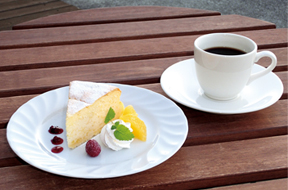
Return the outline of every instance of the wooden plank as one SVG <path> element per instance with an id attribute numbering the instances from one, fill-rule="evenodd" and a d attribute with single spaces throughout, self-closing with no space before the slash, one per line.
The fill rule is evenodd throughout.
<path id="1" fill-rule="evenodd" d="M 179 61 L 188 58 L 186 57 L 175 57 L 177 58 L 156 59 L 136 61 L 109 63 L 91 65 L 75 66 L 71 67 L 47 68 L 32 70 L 26 70 L 14 71 L 0 72 L 1 83 L 0 90 L 0 96 L 8 96 L 40 93 L 55 88 L 68 85 L 70 80 L 83 80 L 103 82 L 113 82 L 131 84 L 141 84 L 146 83 L 159 82 L 162 72 L 169 66 Z M 108 69 L 110 74 L 110 75 L 104 74 Z M 123 67 L 124 63 L 126 67 Z"/>
<path id="2" fill-rule="evenodd" d="M 272 52 L 276 55 L 277 59 L 277 66 L 273 71 L 273 72 L 286 71 L 288 70 L 288 64 L 285 63 L 285 61 L 287 58 L 288 52 L 288 48 L 275 48 L 271 49 L 262 49 L 258 51 L 262 51 L 267 50 Z M 257 62 L 257 63 L 265 67 L 267 67 L 269 66 L 271 62 L 270 58 L 265 57 L 261 59 Z"/>
<path id="3" fill-rule="evenodd" d="M 72 45 L 40 47 L 17 49 L 0 50 L 1 61 L 0 64 L 0 71 L 4 71 L 22 69 L 32 69 L 44 67 L 46 68 L 50 67 L 54 67 L 90 64 L 121 61 L 128 61 L 144 59 L 161 58 L 169 57 L 193 55 L 193 42 L 199 36 L 179 36 L 181 37 L 157 38 L 153 39 L 121 41 L 111 42 L 93 43 Z M 272 29 L 270 30 L 260 30 L 247 33 L 237 32 L 239 34 L 244 34 L 254 40 L 260 48 L 273 46 L 276 47 L 287 47 L 287 29 Z M 267 37 L 267 33 L 270 33 L 269 37 Z"/>
<path id="4" fill-rule="evenodd" d="M 65 7 L 69 6 L 69 5 L 61 1 L 52 1 L 44 4 L 37 4 L 26 7 L 21 7 L 17 9 L 10 10 L 8 11 L 0 12 L 0 20 L 8 19 L 11 18 L 18 17 L 30 14 L 36 13 L 58 8 Z"/>
<path id="5" fill-rule="evenodd" d="M 9 120 L 12 115 L 21 105 L 25 103 L 29 100 L 36 96 L 37 95 L 28 95 L 26 96 L 18 96 L 14 97 L 0 98 L 0 105 L 5 107 L 1 107 L 0 110 L 1 119 L 0 120 L 0 128 L 5 128 Z M 4 140 L 6 137 L 3 136 Z"/>
<path id="6" fill-rule="evenodd" d="M 8 3 L 6 2 L 16 1 L 14 0 L 0 0 L 0 3 Z M 2 4 L 0 4 L 0 5 L 1 5 Z"/>
<path id="7" fill-rule="evenodd" d="M 283 98 L 287 99 L 288 95 L 288 76 L 287 72 L 279 72 L 277 73 L 276 73 L 280 79 L 281 79 L 283 84 L 284 90 L 283 94 L 281 98 Z"/>
<path id="8" fill-rule="evenodd" d="M 279 101 L 273 105 L 263 110 L 257 112 L 253 112 L 248 114 L 237 114 L 230 116 L 204 113 L 199 111 L 189 109 L 185 107 L 181 106 L 188 119 L 189 125 L 189 133 L 187 138 L 185 142 L 185 146 L 192 145 L 196 145 L 229 141 L 237 140 L 250 139 L 271 136 L 287 134 L 287 109 L 288 103 L 287 99 Z"/>
<path id="9" fill-rule="evenodd" d="M 0 169 L 0 174 L 2 177 L 1 189 L 15 189 L 19 188 L 40 189 L 49 189 L 62 186 L 65 179 L 65 187 L 68 189 L 76 186 L 83 189 L 95 188 L 104 189 L 126 188 L 129 183 L 129 189 L 159 189 L 163 188 L 168 189 L 191 189 L 204 188 L 242 183 L 253 182 L 263 180 L 282 178 L 287 177 L 287 136 L 277 136 L 273 137 L 256 139 L 196 146 L 183 147 L 172 157 L 165 162 L 149 170 L 136 174 L 117 178 L 93 180 L 86 180 L 74 178 L 68 178 L 47 173 L 28 165 L 24 166 L 6 167 Z"/>
<path id="10" fill-rule="evenodd" d="M 39 29 L 4 32 L 0 33 L 1 44 L 0 49 L 29 47 L 73 44 L 88 43 L 137 39 L 152 38 L 173 36 L 194 35 L 213 32 L 231 32 L 249 30 L 254 29 L 275 28 L 274 24 L 265 21 L 238 15 L 225 15 L 221 16 L 197 17 L 163 20 L 140 22 L 133 22 L 96 25 L 65 27 Z"/>
<path id="11" fill-rule="evenodd" d="M 207 16 L 216 15 L 220 15 L 220 13 L 216 11 L 203 10 L 197 9 L 175 7 L 151 6 L 134 6 L 130 7 L 119 7 L 101 8 L 85 10 L 80 10 L 76 12 L 50 16 L 49 17 L 41 18 L 34 20 L 19 24 L 13 27 L 13 29 L 41 28 L 46 27 L 64 26 L 87 25 L 95 24 L 112 23 L 120 22 L 143 21 L 151 20 L 168 19 L 178 18 L 193 17 Z"/>
<path id="12" fill-rule="evenodd" d="M 168 67 L 175 63 L 193 57 L 189 57 L 178 57 L 155 59 L 140 60 L 136 61 L 107 63 L 99 64 L 62 67 L 36 69 L 28 70 L 10 71 L 0 72 L 1 83 L 0 90 L 0 97 L 41 93 L 51 89 L 67 85 L 71 80 L 83 80 L 103 82 L 112 82 L 130 84 L 139 84 L 159 82 L 162 74 Z M 287 79 L 286 75 L 287 69 L 287 55 L 286 57 L 287 48 L 276 48 L 274 49 L 267 49 L 274 52 L 278 58 L 278 62 L 275 71 L 280 73 L 279 76 L 283 80 L 284 86 L 287 85 Z M 270 63 L 270 59 L 264 59 L 257 62 L 265 67 Z M 102 71 L 106 71 L 109 70 L 110 75 Z M 282 75 L 279 71 L 283 71 Z M 286 94 L 287 89 L 285 91 Z"/>
<path id="13" fill-rule="evenodd" d="M 73 6 L 65 6 L 67 7 L 63 7 L 49 10 L 27 15 L 19 17 L 7 19 L 0 21 L 1 26 L 0 29 L 1 30 L 8 29 L 6 28 L 12 29 L 12 27 L 13 25 L 37 18 L 59 13 L 72 11 L 77 10 L 77 8 Z"/>
<path id="14" fill-rule="evenodd" d="M 217 187 L 210 190 L 244 190 L 242 189 L 251 190 L 261 190 L 265 189 L 270 190 L 287 190 L 288 188 L 288 179 L 286 178 L 282 178 L 284 179 L 279 179 L 263 181 L 258 182 L 254 183 L 250 183 L 244 184 L 234 185 L 223 187 Z"/>
<path id="15" fill-rule="evenodd" d="M 1 4 L 0 8 L 0 12 L 10 10 L 19 8 L 27 6 L 29 6 L 37 4 L 41 4 L 45 3 L 44 4 L 52 1 L 56 1 L 54 0 L 31 0 L 27 1 L 27 0 L 26 1 L 20 0 L 16 0 L 14 1 L 10 1 L 1 3 L 0 6 Z"/>
<path id="16" fill-rule="evenodd" d="M 1 141 L 0 148 L 1 152 L 0 153 L 0 167 L 5 167 L 19 165 L 21 165 L 25 162 L 20 160 L 10 147 L 7 140 L 6 135 L 6 130 L 2 130 L 4 129 L 0 130 L 0 143 Z"/>

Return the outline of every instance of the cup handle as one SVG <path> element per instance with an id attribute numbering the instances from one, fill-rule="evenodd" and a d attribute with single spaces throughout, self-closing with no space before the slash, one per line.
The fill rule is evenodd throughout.
<path id="1" fill-rule="evenodd" d="M 249 84 L 256 79 L 265 75 L 272 71 L 276 66 L 277 62 L 277 58 L 276 58 L 275 54 L 269 51 L 261 51 L 263 52 L 259 52 L 256 54 L 255 61 L 256 62 L 263 57 L 270 57 L 271 59 L 272 60 L 270 65 L 264 70 L 251 75 L 247 83 L 247 85 Z"/>

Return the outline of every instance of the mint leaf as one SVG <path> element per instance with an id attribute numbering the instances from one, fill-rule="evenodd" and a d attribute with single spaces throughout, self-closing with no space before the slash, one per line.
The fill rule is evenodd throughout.
<path id="1" fill-rule="evenodd" d="M 115 117 L 115 112 L 110 106 L 110 108 L 105 118 L 105 122 L 104 120 L 105 124 L 106 124 Z"/>
<path id="2" fill-rule="evenodd" d="M 114 125 L 113 124 L 111 128 L 112 130 L 117 129 L 118 124 L 119 126 L 119 121 L 117 121 Z"/>
<path id="3" fill-rule="evenodd" d="M 134 138 L 134 134 L 126 127 L 123 125 L 121 124 L 116 126 L 116 130 L 114 131 L 114 135 L 116 139 L 120 140 L 124 140 L 128 141 L 133 139 Z"/>

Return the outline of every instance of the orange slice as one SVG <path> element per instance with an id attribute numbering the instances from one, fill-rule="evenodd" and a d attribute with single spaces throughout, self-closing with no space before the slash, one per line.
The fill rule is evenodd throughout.
<path id="1" fill-rule="evenodd" d="M 135 110 L 133 106 L 132 105 L 128 105 L 124 110 L 122 114 L 122 115 L 126 115 L 130 114 L 138 116 L 136 115 L 138 115 Z"/>
<path id="2" fill-rule="evenodd" d="M 131 123 L 131 127 L 133 130 L 132 134 L 133 133 L 135 137 L 136 138 L 142 141 L 146 141 L 147 136 L 147 132 L 145 123 L 136 115 L 132 114 L 125 114 L 127 115 L 122 114 L 119 118 L 125 122 L 127 122 Z"/>
<path id="3" fill-rule="evenodd" d="M 123 110 L 122 114 L 123 114 L 125 107 L 123 102 L 121 100 L 120 102 L 122 106 Z"/>

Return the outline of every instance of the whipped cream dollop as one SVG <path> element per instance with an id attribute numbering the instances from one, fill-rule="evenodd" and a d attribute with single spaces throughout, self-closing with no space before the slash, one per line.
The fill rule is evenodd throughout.
<path id="1" fill-rule="evenodd" d="M 107 147 L 113 150 L 117 151 L 122 149 L 123 148 L 130 148 L 130 145 L 134 138 L 131 140 L 119 140 L 115 137 L 114 132 L 117 129 L 111 129 L 112 125 L 117 122 L 119 122 L 119 124 L 123 125 L 127 128 L 132 132 L 133 130 L 130 123 L 127 123 L 119 119 L 118 119 L 111 122 L 110 122 L 103 127 L 100 134 L 100 138 L 103 144 Z"/>

